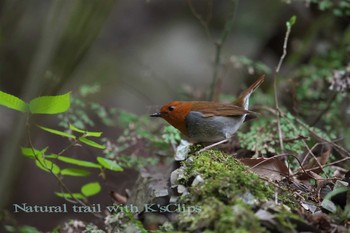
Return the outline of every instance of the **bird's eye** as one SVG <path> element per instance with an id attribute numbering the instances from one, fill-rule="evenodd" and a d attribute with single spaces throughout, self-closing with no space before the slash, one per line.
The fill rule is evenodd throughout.
<path id="1" fill-rule="evenodd" d="M 168 109 L 170 111 L 172 111 L 176 108 L 173 106 L 169 106 Z"/>

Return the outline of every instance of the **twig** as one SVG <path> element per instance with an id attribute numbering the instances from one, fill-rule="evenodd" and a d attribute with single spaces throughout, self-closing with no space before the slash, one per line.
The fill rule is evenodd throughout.
<path id="1" fill-rule="evenodd" d="M 232 0 L 232 2 L 233 8 L 231 17 L 226 23 L 224 27 L 224 29 L 219 40 L 215 42 L 215 46 L 216 48 L 214 66 L 213 79 L 211 85 L 209 97 L 209 100 L 214 100 L 214 96 L 217 96 L 215 92 L 216 88 L 216 87 L 220 82 L 221 84 L 221 80 L 219 77 L 218 73 L 220 65 L 222 47 L 231 32 L 232 32 L 233 26 L 234 21 L 236 13 L 237 5 L 238 0 Z"/>
<path id="2" fill-rule="evenodd" d="M 291 28 L 295 21 L 295 16 L 294 16 L 286 23 L 287 29 L 284 40 L 283 47 L 283 52 L 281 56 L 278 64 L 275 71 L 274 80 L 274 93 L 275 107 L 278 113 L 277 116 L 277 125 L 278 129 L 279 141 L 281 153 L 283 153 L 284 149 L 283 138 L 280 121 L 281 115 L 279 107 L 278 99 L 277 86 L 277 75 L 279 72 L 282 64 L 287 54 L 287 46 L 289 37 L 291 30 Z"/>
<path id="3" fill-rule="evenodd" d="M 76 139 L 73 139 L 72 143 L 66 147 L 64 148 L 58 153 L 56 154 L 59 156 L 66 152 L 67 151 L 71 148 L 75 146 L 79 143 L 78 139 L 74 138 Z"/>
<path id="4" fill-rule="evenodd" d="M 284 40 L 283 47 L 283 52 L 281 56 L 278 64 L 275 71 L 274 80 L 274 93 L 275 107 L 278 113 L 277 116 L 277 123 L 279 139 L 280 149 L 282 153 L 284 150 L 283 137 L 281 127 L 280 119 L 281 115 L 279 107 L 278 99 L 277 86 L 277 74 L 279 73 L 280 69 L 281 66 L 287 53 L 287 46 L 289 37 L 291 30 L 291 25 L 288 21 L 287 24 L 287 29 Z"/>
<path id="5" fill-rule="evenodd" d="M 208 10 L 206 20 L 207 24 L 208 23 L 211 21 L 212 17 L 213 2 L 213 0 L 208 0 L 208 7 L 207 5 Z"/>
<path id="6" fill-rule="evenodd" d="M 287 46 L 289 37 L 291 30 L 292 27 L 295 21 L 295 16 L 294 16 L 286 23 L 287 29 L 284 40 L 283 48 L 283 52 L 282 56 L 281 56 L 277 67 L 275 71 L 277 73 L 279 73 L 279 71 L 284 59 L 287 54 Z"/>
<path id="7" fill-rule="evenodd" d="M 304 145 L 307 149 L 308 151 L 307 155 L 304 159 L 303 162 L 304 162 L 306 158 L 310 153 L 313 157 L 313 158 L 317 164 L 318 165 L 318 169 L 319 167 L 324 174 L 325 174 L 326 178 L 328 178 L 328 176 L 326 172 L 324 170 L 322 165 L 319 161 L 315 155 L 312 151 L 319 143 L 317 143 L 310 149 L 306 142 L 304 141 L 306 140 L 302 140 L 302 141 Z"/>
<path id="8" fill-rule="evenodd" d="M 199 14 L 195 8 L 192 3 L 192 0 L 187 0 L 187 3 L 191 11 L 191 12 L 198 20 L 203 27 L 209 39 L 212 40 L 212 36 L 209 29 L 208 24 L 210 22 L 212 15 L 212 5 L 211 0 L 208 1 L 208 13 L 205 21 L 202 16 Z"/>
<path id="9" fill-rule="evenodd" d="M 299 171 L 293 174 L 289 175 L 288 176 L 288 177 L 292 177 L 296 176 L 300 174 L 304 174 L 312 178 L 314 178 L 307 172 L 319 169 L 321 167 L 315 167 L 307 169 L 304 169 L 300 160 L 295 155 L 291 154 L 279 154 L 272 157 L 268 158 L 267 158 L 260 162 L 249 168 L 251 170 L 273 159 L 280 158 L 278 157 L 291 156 L 295 158 L 295 159 L 298 163 L 300 167 L 301 171 Z M 350 157 L 348 157 L 337 161 L 323 165 L 323 168 L 326 167 L 343 162 L 343 161 L 350 160 Z M 277 170 L 273 170 L 271 171 L 278 172 Z M 283 174 L 279 172 L 281 175 Z M 325 178 L 328 179 L 330 178 Z"/>
<path id="10" fill-rule="evenodd" d="M 350 160 L 350 157 L 346 157 L 346 158 L 341 159 L 337 161 L 332 162 L 324 165 L 322 166 L 325 167 L 332 166 L 332 165 L 340 163 L 345 161 Z M 312 168 L 306 169 L 302 171 L 296 173 L 291 176 L 295 176 L 300 174 L 303 173 L 310 171 L 316 170 L 320 168 L 318 167 L 314 167 Z"/>
<path id="11" fill-rule="evenodd" d="M 332 103 L 333 103 L 337 96 L 337 93 L 335 92 L 332 97 L 328 100 L 327 105 L 323 110 L 319 112 L 319 114 L 315 117 L 314 121 L 310 124 L 310 126 L 314 126 L 321 118 L 330 108 Z"/>
<path id="12" fill-rule="evenodd" d="M 319 143 L 317 143 L 310 149 L 306 142 L 304 138 L 301 139 L 301 140 L 303 144 L 307 150 L 308 152 L 307 154 L 301 163 L 301 165 L 303 165 L 305 161 L 310 154 L 312 155 L 315 161 L 324 174 L 326 174 L 322 166 L 318 160 L 315 155 L 312 151 Z M 295 127 L 294 122 L 292 122 L 289 118 L 284 116 L 290 123 L 291 126 L 295 132 L 298 132 L 298 129 Z"/>
<path id="13" fill-rule="evenodd" d="M 346 157 L 350 157 L 350 152 L 349 152 L 341 146 L 332 141 L 326 139 L 320 136 L 310 127 L 302 121 L 300 119 L 296 118 L 295 117 L 295 121 L 308 130 L 310 134 L 320 141 L 327 142 L 331 144 L 334 148 L 338 150 L 338 151 L 341 155 L 345 154 Z"/>
<path id="14" fill-rule="evenodd" d="M 280 120 L 281 116 L 280 110 L 278 105 L 277 94 L 276 85 L 277 87 L 276 82 L 276 77 L 274 80 L 275 97 L 275 106 L 278 114 L 277 115 L 277 124 L 279 139 L 279 141 L 281 153 L 284 151 L 283 136 L 281 126 Z"/>
<path id="15" fill-rule="evenodd" d="M 221 88 L 217 88 L 218 85 L 221 85 L 222 81 L 220 76 L 218 75 L 220 66 L 221 58 L 222 47 L 230 33 L 232 32 L 234 20 L 238 2 L 238 0 L 231 0 L 233 7 L 232 14 L 227 22 L 226 22 L 220 38 L 216 42 L 212 37 L 208 25 L 212 17 L 212 0 L 208 0 L 208 7 L 207 5 L 208 10 L 207 14 L 206 19 L 201 15 L 198 12 L 195 8 L 191 0 L 187 0 L 187 3 L 192 13 L 198 20 L 203 27 L 209 39 L 214 42 L 215 48 L 214 68 L 213 75 L 209 96 L 209 100 L 214 100 L 218 96 L 217 91 Z"/>

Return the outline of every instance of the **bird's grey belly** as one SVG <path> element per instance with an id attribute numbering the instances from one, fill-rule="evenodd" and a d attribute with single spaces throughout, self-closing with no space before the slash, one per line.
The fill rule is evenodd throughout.
<path id="1" fill-rule="evenodd" d="M 209 117 L 203 117 L 202 113 L 192 111 L 188 115 L 185 120 L 186 122 L 188 133 L 189 138 L 194 142 L 217 142 L 231 137 L 236 132 L 243 122 L 245 117 L 244 116 L 236 117 L 217 116 Z"/>

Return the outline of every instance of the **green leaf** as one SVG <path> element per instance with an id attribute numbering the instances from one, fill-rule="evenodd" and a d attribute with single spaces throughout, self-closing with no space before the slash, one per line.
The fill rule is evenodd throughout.
<path id="1" fill-rule="evenodd" d="M 21 151 L 22 155 L 29 157 L 31 157 L 35 158 L 34 154 L 38 154 L 41 153 L 39 150 L 30 148 L 31 147 L 21 147 Z"/>
<path id="2" fill-rule="evenodd" d="M 21 151 L 22 155 L 29 157 L 35 158 L 35 155 L 38 156 L 42 157 L 42 154 L 44 154 L 48 148 L 48 147 L 45 148 L 41 151 L 34 148 L 28 147 L 21 147 Z"/>
<path id="3" fill-rule="evenodd" d="M 348 187 L 338 187 L 340 188 L 336 188 L 331 191 L 332 192 L 327 193 L 327 194 L 324 198 L 324 199 L 329 200 L 331 200 L 331 198 L 341 193 L 344 193 L 350 190 L 350 188 Z"/>
<path id="4" fill-rule="evenodd" d="M 296 20 L 296 16 L 295 15 L 291 17 L 287 23 L 287 27 L 291 27 L 295 24 Z"/>
<path id="5" fill-rule="evenodd" d="M 61 175 L 72 176 L 86 176 L 90 175 L 90 172 L 82 169 L 71 168 L 67 168 L 62 170 L 61 171 Z"/>
<path id="6" fill-rule="evenodd" d="M 0 105 L 2 105 L 15 110 L 22 112 L 28 112 L 28 106 L 24 101 L 17 97 L 6 93 L 1 91 L 0 92 Z"/>
<path id="7" fill-rule="evenodd" d="M 327 210 L 332 213 L 335 213 L 337 208 L 335 204 L 329 199 L 324 199 L 321 203 L 321 207 Z"/>
<path id="8" fill-rule="evenodd" d="M 70 124 L 69 127 L 72 130 L 79 133 L 85 134 L 86 136 L 99 137 L 102 135 L 102 132 L 93 132 L 79 129 L 74 126 L 75 125 Z"/>
<path id="9" fill-rule="evenodd" d="M 51 172 L 50 171 L 54 174 L 56 174 L 56 175 L 60 173 L 60 168 L 55 164 L 49 160 L 40 158 L 35 161 L 35 162 L 38 167 L 43 170 L 47 172 Z"/>
<path id="10" fill-rule="evenodd" d="M 54 114 L 66 112 L 69 109 L 70 105 L 70 92 L 67 93 L 62 95 L 54 96 L 46 96 L 38 97 L 30 101 L 29 106 L 31 113 L 36 114 Z"/>
<path id="11" fill-rule="evenodd" d="M 53 129 L 38 125 L 37 125 L 39 128 L 43 130 L 51 133 L 54 134 L 61 136 L 70 138 L 74 139 L 76 138 L 75 136 L 68 133 Z"/>
<path id="12" fill-rule="evenodd" d="M 35 228 L 36 227 L 28 226 L 21 226 L 19 229 L 19 233 L 40 233 L 40 231 Z"/>
<path id="13" fill-rule="evenodd" d="M 72 199 L 70 198 L 77 199 L 84 199 L 85 197 L 80 193 L 73 193 L 69 194 L 71 193 L 55 192 L 55 194 L 59 197 L 65 198 L 68 199 Z"/>
<path id="14" fill-rule="evenodd" d="M 115 161 L 111 160 L 101 157 L 97 157 L 97 161 L 105 168 L 113 171 L 123 171 L 123 168 L 118 165 Z"/>
<path id="15" fill-rule="evenodd" d="M 40 151 L 34 148 L 26 147 L 21 147 L 21 151 L 22 155 L 35 159 L 36 157 L 41 158 L 43 157 L 48 158 L 57 158 L 57 155 L 51 154 L 53 155 L 45 155 L 46 151 L 47 151 L 48 147 L 46 147 Z"/>
<path id="16" fill-rule="evenodd" d="M 101 188 L 100 184 L 97 182 L 91 182 L 93 183 L 89 183 L 83 186 L 82 185 L 81 192 L 82 194 L 87 197 L 95 195 L 100 192 Z"/>
<path id="17" fill-rule="evenodd" d="M 79 141 L 87 145 L 100 149 L 104 149 L 107 148 L 103 145 L 101 145 L 95 142 L 84 137 L 79 137 Z"/>
<path id="18" fill-rule="evenodd" d="M 75 159 L 69 157 L 63 156 L 59 156 L 58 158 L 59 160 L 64 162 L 67 163 L 76 165 L 84 167 L 96 168 L 100 168 L 102 167 L 98 164 L 92 162 L 86 161 Z"/>

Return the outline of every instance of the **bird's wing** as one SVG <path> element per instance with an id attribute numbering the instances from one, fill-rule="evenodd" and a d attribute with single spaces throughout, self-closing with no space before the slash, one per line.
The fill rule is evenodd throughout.
<path id="1" fill-rule="evenodd" d="M 222 116 L 241 116 L 245 114 L 249 114 L 254 113 L 243 108 L 232 104 L 227 104 L 212 102 L 203 101 L 200 101 L 193 103 L 192 111 L 197 111 L 202 113 L 203 117 Z"/>

